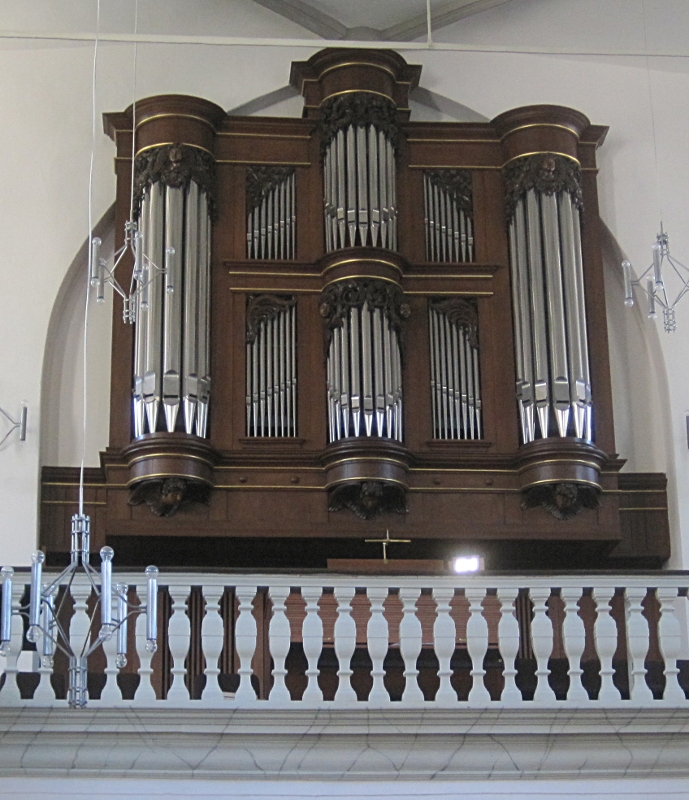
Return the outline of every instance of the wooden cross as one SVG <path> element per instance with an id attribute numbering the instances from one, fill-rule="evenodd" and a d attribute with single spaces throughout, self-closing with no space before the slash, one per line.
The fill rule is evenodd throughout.
<path id="1" fill-rule="evenodd" d="M 391 539 L 389 535 L 389 530 L 386 530 L 386 534 L 385 538 L 377 539 L 366 539 L 365 542 L 368 543 L 381 543 L 383 548 L 383 560 L 385 564 L 387 561 L 387 548 L 390 543 L 409 543 L 412 541 L 409 539 Z"/>

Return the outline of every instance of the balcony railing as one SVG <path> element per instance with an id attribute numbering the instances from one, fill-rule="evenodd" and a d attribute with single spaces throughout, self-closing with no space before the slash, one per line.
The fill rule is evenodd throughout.
<path id="1" fill-rule="evenodd" d="M 681 706 L 689 704 L 689 662 L 683 662 L 688 575 L 666 574 L 645 575 L 577 574 L 545 576 L 405 576 L 365 577 L 327 574 L 160 574 L 157 652 L 146 652 L 145 616 L 139 616 L 129 629 L 126 666 L 117 667 L 115 639 L 108 641 L 89 658 L 89 706 L 308 708 L 518 707 L 604 707 Z M 27 642 L 22 617 L 12 616 L 12 639 L 0 695 L 0 706 L 66 706 L 67 659 L 57 652 L 52 664 L 41 658 L 41 642 Z M 61 624 L 83 639 L 98 636 L 98 625 L 89 620 L 96 601 L 89 584 L 76 581 L 57 595 Z M 129 603 L 145 602 L 146 586 L 140 574 L 117 574 L 116 580 L 129 585 Z M 12 589 L 15 608 L 29 596 L 18 572 Z"/>

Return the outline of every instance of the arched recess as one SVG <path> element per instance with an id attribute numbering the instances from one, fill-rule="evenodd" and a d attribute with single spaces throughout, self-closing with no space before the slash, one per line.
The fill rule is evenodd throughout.
<path id="1" fill-rule="evenodd" d="M 80 466 L 84 436 L 83 399 L 85 305 L 88 277 L 88 259 L 89 243 L 85 240 L 68 269 L 59 290 L 50 316 L 43 363 L 41 390 L 40 464 L 52 466 Z M 99 452 L 107 446 L 109 413 L 112 316 L 112 291 L 105 292 L 105 303 L 101 305 L 91 295 L 88 309 L 87 376 L 87 409 L 84 453 L 86 466 L 99 466 Z M 94 233 L 102 239 L 101 254 L 107 259 L 111 258 L 114 245 L 114 203 L 95 226 Z"/>

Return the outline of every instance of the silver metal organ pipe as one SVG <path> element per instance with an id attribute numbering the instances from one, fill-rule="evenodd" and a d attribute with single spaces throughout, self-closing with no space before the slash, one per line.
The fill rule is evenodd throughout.
<path id="1" fill-rule="evenodd" d="M 342 430 L 345 437 L 350 436 L 350 368 L 349 345 L 349 320 L 346 316 L 342 322 L 342 327 L 339 329 L 340 333 L 340 362 L 341 368 L 340 379 L 340 406 L 342 417 Z"/>
<path id="2" fill-rule="evenodd" d="M 382 318 L 383 336 L 384 366 L 384 385 L 383 389 L 384 395 L 385 419 L 385 435 L 389 438 L 393 436 L 394 404 L 394 389 L 392 379 L 392 362 L 393 354 L 391 333 L 389 321 L 383 316 Z"/>
<path id="3" fill-rule="evenodd" d="M 383 436 L 385 417 L 385 397 L 383 351 L 383 316 L 380 308 L 374 308 L 372 316 L 373 328 L 373 360 L 375 408 L 375 419 L 377 432 L 379 436 Z"/>
<path id="4" fill-rule="evenodd" d="M 148 310 L 141 305 L 141 292 L 137 292 L 135 300 L 136 305 L 134 375 L 133 389 L 134 399 L 133 406 L 134 430 L 135 438 L 143 435 L 145 431 L 145 408 L 143 392 L 143 383 L 147 353 L 147 342 L 145 317 Z M 142 245 L 143 262 L 148 262 L 149 256 L 149 250 L 148 246 L 150 225 L 150 186 L 145 191 L 142 201 L 139 226 L 142 237 L 141 247 Z"/>
<path id="5" fill-rule="evenodd" d="M 182 387 L 185 430 L 187 434 L 193 434 L 196 415 L 198 396 L 198 287 L 199 281 L 198 266 L 200 215 L 199 214 L 199 192 L 196 183 L 192 181 L 187 191 L 186 208 L 184 262 L 184 338 L 183 361 L 183 383 Z"/>
<path id="6" fill-rule="evenodd" d="M 438 345 L 435 330 L 435 321 L 436 313 L 433 308 L 429 308 L 429 333 L 431 352 L 430 364 L 431 380 L 432 421 L 433 438 L 439 438 L 438 423 L 439 409 L 438 396 L 438 389 L 436 363 L 434 356 L 438 349 Z"/>
<path id="7" fill-rule="evenodd" d="M 581 339 L 582 372 L 585 388 L 586 405 L 585 409 L 584 438 L 588 441 L 592 441 L 592 418 L 593 408 L 592 404 L 589 356 L 587 335 L 585 296 L 583 272 L 583 260 L 581 246 L 580 211 L 569 197 L 573 224 L 574 257 L 577 317 L 581 325 L 580 335 Z"/>
<path id="8" fill-rule="evenodd" d="M 199 384 L 196 429 L 196 435 L 206 438 L 210 395 L 210 269 L 211 247 L 211 225 L 208 204 L 208 197 L 202 190 L 199 194 L 199 225 L 200 235 L 199 240 L 198 295 L 198 350 Z"/>
<path id="9" fill-rule="evenodd" d="M 155 266 L 144 264 L 143 275 L 144 289 L 146 294 L 142 299 L 142 303 L 147 299 L 147 312 L 145 317 L 146 331 L 146 354 L 143 387 L 147 420 L 149 432 L 154 432 L 157 428 L 161 391 L 162 305 L 163 284 L 155 274 Z M 159 267 L 163 262 L 164 188 L 159 182 L 151 187 L 149 223 L 149 250 L 151 263 Z"/>
<path id="10" fill-rule="evenodd" d="M 362 126 L 356 126 L 356 152 L 357 174 L 357 216 L 360 244 L 364 245 L 368 244 L 369 217 L 368 200 L 369 178 L 367 160 L 367 142 L 366 129 Z"/>
<path id="11" fill-rule="evenodd" d="M 569 377 L 567 363 L 567 339 L 565 329 L 565 321 L 562 272 L 560 253 L 560 238 L 557 199 L 554 194 L 541 196 L 541 222 L 543 231 L 548 321 L 550 365 L 554 411 L 560 436 L 567 436 L 570 409 L 569 400 Z"/>
<path id="12" fill-rule="evenodd" d="M 380 229 L 381 237 L 381 246 L 384 248 L 392 249 L 391 240 L 389 236 L 390 198 L 388 190 L 386 148 L 386 137 L 382 131 L 378 131 L 378 168 L 380 191 L 381 221 Z"/>
<path id="13" fill-rule="evenodd" d="M 181 380 L 182 298 L 182 265 L 184 218 L 184 189 L 167 187 L 165 209 L 165 257 L 164 261 L 166 290 L 163 294 L 164 306 L 163 329 L 163 405 L 167 431 L 172 433 L 175 429 L 181 398 Z"/>
<path id="14" fill-rule="evenodd" d="M 362 405 L 360 368 L 361 370 L 360 337 L 360 318 L 359 309 L 355 307 L 350 309 L 351 331 L 351 382 L 352 390 L 351 403 L 353 427 L 354 436 L 361 436 L 361 417 Z"/>
<path id="15" fill-rule="evenodd" d="M 345 160 L 345 133 L 342 128 L 337 132 L 336 139 L 337 167 L 337 215 L 338 237 L 339 247 L 342 248 L 346 246 L 346 224 L 345 209 L 347 201 L 346 197 Z"/>
<path id="16" fill-rule="evenodd" d="M 372 353 L 371 330 L 371 311 L 366 300 L 361 309 L 361 334 L 362 352 L 361 356 L 362 364 L 363 411 L 366 435 L 370 437 L 372 433 L 374 405 L 373 398 Z"/>
<path id="17" fill-rule="evenodd" d="M 385 145 L 387 158 L 386 171 L 388 186 L 389 224 L 389 250 L 396 250 L 397 246 L 397 215 L 396 192 L 396 165 L 394 151 L 392 143 L 385 137 Z"/>
<path id="18" fill-rule="evenodd" d="M 354 126 L 349 126 L 346 130 L 346 140 L 347 196 L 347 227 L 349 235 L 349 246 L 354 247 L 356 243 L 357 216 L 356 209 L 357 198 L 356 193 L 356 178 L 357 174 L 356 151 L 356 130 Z"/>
<path id="19" fill-rule="evenodd" d="M 371 229 L 372 246 L 377 247 L 380 225 L 379 180 L 378 139 L 377 132 L 374 126 L 370 125 L 368 129 L 368 152 L 369 174 Z"/>

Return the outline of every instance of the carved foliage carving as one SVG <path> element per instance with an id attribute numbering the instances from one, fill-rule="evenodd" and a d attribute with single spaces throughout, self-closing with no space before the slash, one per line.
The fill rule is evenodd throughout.
<path id="1" fill-rule="evenodd" d="M 270 165 L 260 165 L 247 167 L 246 181 L 247 213 L 260 205 L 266 195 L 292 175 L 295 171 L 294 167 L 290 167 Z"/>
<path id="2" fill-rule="evenodd" d="M 292 296 L 284 296 L 269 294 L 263 295 L 250 295 L 247 301 L 246 324 L 246 341 L 250 344 L 255 341 L 261 323 L 277 318 L 281 312 L 296 305 L 296 299 Z"/>
<path id="3" fill-rule="evenodd" d="M 506 206 L 508 220 L 512 219 L 518 201 L 529 189 L 535 189 L 543 194 L 550 195 L 561 192 L 568 192 L 577 208 L 581 209 L 583 205 L 581 185 L 581 171 L 579 165 L 570 158 L 551 153 L 543 153 L 515 159 L 505 168 Z"/>
<path id="4" fill-rule="evenodd" d="M 329 491 L 328 511 L 333 512 L 347 508 L 363 520 L 371 520 L 383 513 L 407 513 L 405 490 L 401 486 L 391 484 L 381 481 L 369 480 L 338 485 Z"/>
<path id="5" fill-rule="evenodd" d="M 177 477 L 153 479 L 145 480 L 133 487 L 128 501 L 129 505 L 148 504 L 152 513 L 158 516 L 164 517 L 173 516 L 178 511 L 187 509 L 196 504 L 208 504 L 210 496 L 210 487 L 204 483 Z"/>
<path id="6" fill-rule="evenodd" d="M 371 278 L 356 278 L 333 283 L 323 291 L 320 313 L 325 322 L 327 331 L 326 352 L 329 348 L 333 330 L 341 327 L 351 308 L 361 308 L 366 301 L 371 309 L 380 309 L 388 320 L 392 329 L 397 333 L 398 339 L 402 347 L 403 322 L 411 315 L 411 306 L 405 301 L 402 290 L 395 284 Z"/>
<path id="7" fill-rule="evenodd" d="M 319 128 L 323 153 L 338 131 L 351 125 L 358 126 L 373 125 L 378 131 L 382 131 L 397 153 L 401 131 L 397 116 L 396 104 L 390 99 L 366 92 L 354 92 L 349 94 L 335 96 L 325 101 L 320 110 Z"/>
<path id="8" fill-rule="evenodd" d="M 458 327 L 463 327 L 467 329 L 469 342 L 474 349 L 478 349 L 478 314 L 475 300 L 458 297 L 454 297 L 441 300 L 436 299 L 429 302 L 429 306 L 437 312 L 446 316 L 449 322 Z"/>
<path id="9" fill-rule="evenodd" d="M 462 169 L 434 169 L 425 171 L 425 175 L 428 177 L 432 184 L 442 190 L 453 198 L 460 209 L 470 216 L 473 214 L 472 186 L 472 176 L 470 170 Z"/>
<path id="10" fill-rule="evenodd" d="M 186 188 L 192 180 L 207 194 L 210 206 L 212 210 L 214 194 L 215 162 L 211 154 L 196 147 L 177 143 L 170 145 L 164 145 L 146 150 L 135 158 L 135 190 L 134 194 L 137 215 L 145 189 L 149 185 L 159 181 L 170 188 Z"/>
<path id="11" fill-rule="evenodd" d="M 563 482 L 529 487 L 523 493 L 521 506 L 524 510 L 540 506 L 557 519 L 566 520 L 575 516 L 585 509 L 597 509 L 600 504 L 600 492 L 595 487 L 569 482 Z"/>

